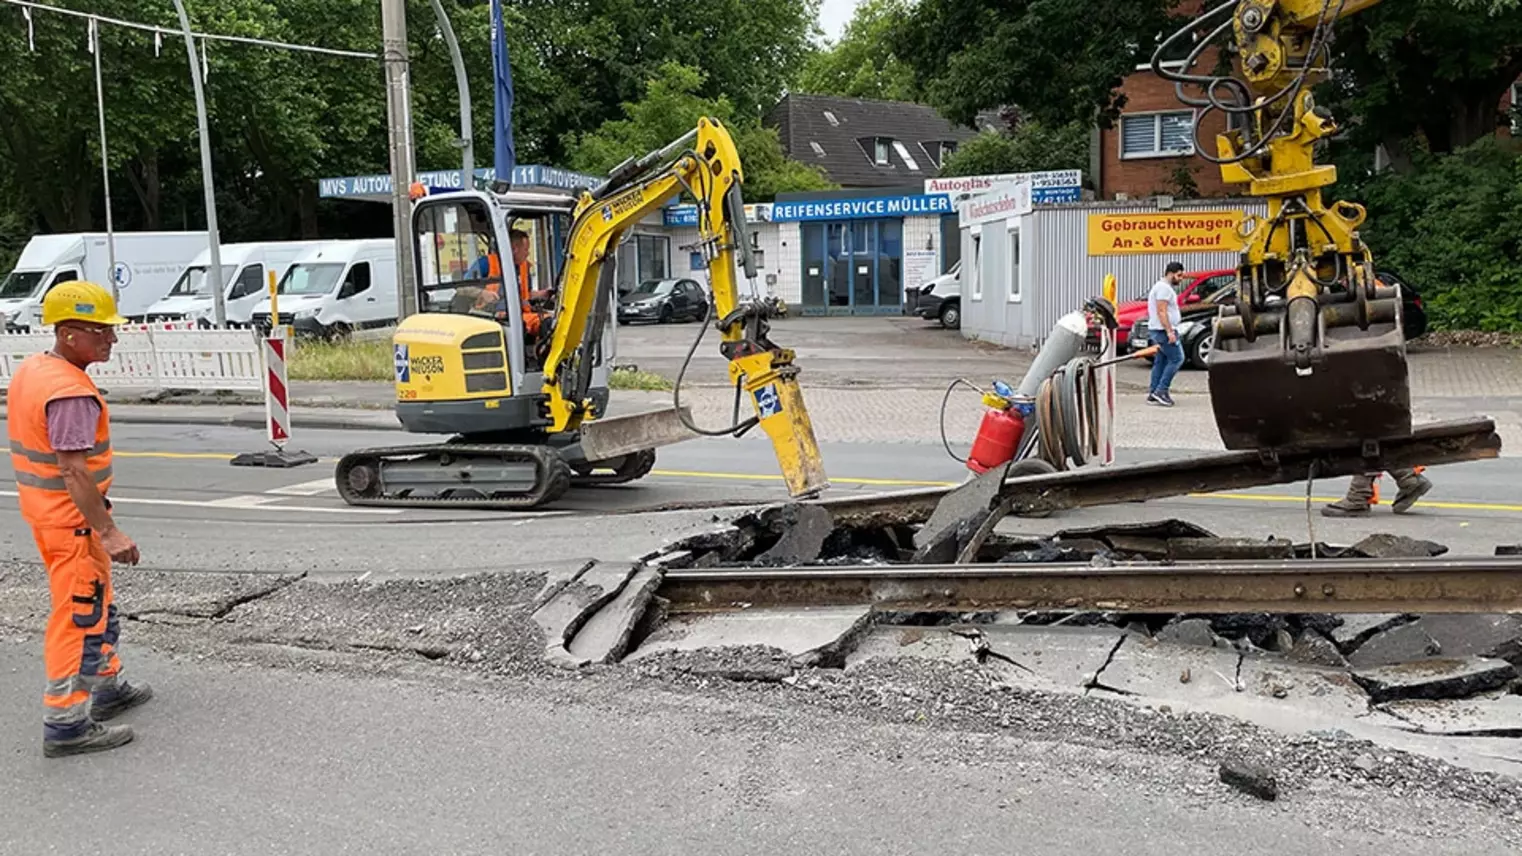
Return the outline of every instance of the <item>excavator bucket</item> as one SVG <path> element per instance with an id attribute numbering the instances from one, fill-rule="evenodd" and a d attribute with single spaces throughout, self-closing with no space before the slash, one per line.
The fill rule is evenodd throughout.
<path id="1" fill-rule="evenodd" d="M 1310 449 L 1409 436 L 1412 430 L 1408 369 L 1399 314 L 1393 323 L 1369 324 L 1366 330 L 1355 324 L 1322 326 L 1320 347 L 1312 354 L 1309 374 L 1299 373 L 1281 334 L 1261 331 L 1251 343 L 1244 338 L 1222 338 L 1220 325 L 1207 365 L 1211 400 L 1219 433 L 1227 450 Z"/>

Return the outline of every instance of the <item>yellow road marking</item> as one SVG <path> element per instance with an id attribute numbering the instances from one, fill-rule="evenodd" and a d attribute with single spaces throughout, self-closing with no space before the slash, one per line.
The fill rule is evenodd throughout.
<path id="1" fill-rule="evenodd" d="M 766 474 L 656 469 L 651 471 L 651 475 L 664 477 L 714 480 L 779 482 L 784 480 L 780 474 Z M 1417 505 L 1422 508 L 1450 510 L 1522 513 L 1522 504 L 1422 500 Z M 962 482 L 876 478 L 854 478 L 830 476 L 832 483 L 888 487 L 955 487 Z M 1279 503 L 1305 503 L 1305 495 L 1234 493 L 1189 493 L 1188 498 L 1235 501 Z M 231 460 L 236 455 L 224 453 L 189 453 L 146 451 L 135 452 L 115 451 L 115 455 L 128 458 Z M 1312 497 L 1312 503 L 1327 503 L 1336 501 L 1342 497 Z M 335 463 L 337 458 L 322 458 L 322 463 Z M 1385 500 L 1378 504 L 1388 506 L 1392 502 Z"/>

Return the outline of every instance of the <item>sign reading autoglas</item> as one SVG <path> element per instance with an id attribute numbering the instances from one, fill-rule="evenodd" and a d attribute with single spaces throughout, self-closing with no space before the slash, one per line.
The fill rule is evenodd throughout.
<path id="1" fill-rule="evenodd" d="M 772 206 L 772 218 L 774 222 L 828 220 L 886 218 L 912 216 L 926 216 L 952 213 L 954 209 L 951 198 L 943 194 L 865 198 L 776 202 Z"/>
<path id="2" fill-rule="evenodd" d="M 1081 197 L 1081 185 L 1082 175 L 1080 170 L 1058 170 L 1050 171 L 926 179 L 924 184 L 925 194 L 946 194 L 956 197 L 985 192 L 998 185 L 1028 182 L 1031 187 L 1031 201 L 1036 204 L 1078 201 Z"/>

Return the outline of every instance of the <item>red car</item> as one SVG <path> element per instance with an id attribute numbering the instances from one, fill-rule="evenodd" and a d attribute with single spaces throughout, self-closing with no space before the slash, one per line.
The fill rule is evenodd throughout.
<path id="1" fill-rule="evenodd" d="M 1219 269 L 1184 274 L 1186 278 L 1179 291 L 1180 308 L 1201 302 L 1222 289 L 1235 285 L 1237 276 L 1236 269 Z M 1132 324 L 1139 319 L 1146 320 L 1148 313 L 1146 299 L 1121 302 L 1118 308 L 1117 353 L 1128 351 Z M 1087 339 L 1090 344 L 1097 347 L 1099 339 L 1099 326 L 1091 321 Z"/>

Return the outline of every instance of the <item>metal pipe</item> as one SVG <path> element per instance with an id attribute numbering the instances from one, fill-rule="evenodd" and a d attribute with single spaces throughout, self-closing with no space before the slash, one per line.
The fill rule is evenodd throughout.
<path id="1" fill-rule="evenodd" d="M 473 143 L 473 125 L 468 78 L 457 38 L 440 0 L 430 0 L 440 28 L 449 50 L 457 84 L 460 119 L 460 145 L 462 149 L 462 188 L 468 190 L 474 188 Z"/>
<path id="2" fill-rule="evenodd" d="M 202 180 L 210 259 L 209 278 L 214 284 L 214 318 L 216 328 L 226 328 L 225 283 L 221 281 L 220 245 L 215 202 L 214 181 L 208 119 L 200 63 L 195 47 L 188 15 L 183 0 L 174 0 L 186 47 L 196 104 L 202 169 Z"/>
<path id="3" fill-rule="evenodd" d="M 113 298 L 120 305 L 120 285 L 117 278 L 111 191 L 109 173 L 107 139 L 101 65 L 102 45 L 99 36 L 99 20 L 91 16 L 89 20 L 89 34 L 94 62 L 95 83 L 99 124 L 101 164 L 108 251 L 108 267 Z"/>
<path id="4" fill-rule="evenodd" d="M 396 254 L 398 301 L 398 321 L 417 312 L 410 211 L 411 207 L 410 191 L 414 175 L 410 98 L 409 59 L 404 0 L 382 0 L 383 52 L 387 84 L 388 135 L 392 189 L 393 225 Z"/>

